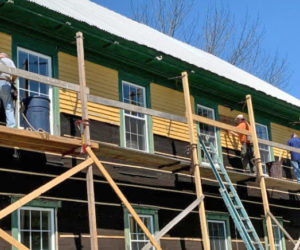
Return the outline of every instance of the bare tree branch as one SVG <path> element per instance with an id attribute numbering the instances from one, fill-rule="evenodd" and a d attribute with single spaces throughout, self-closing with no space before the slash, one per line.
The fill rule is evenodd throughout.
<path id="1" fill-rule="evenodd" d="M 208 8 L 205 15 L 201 15 L 199 9 L 195 11 L 196 2 L 193 0 L 188 1 L 182 0 L 144 0 L 141 2 L 131 0 L 131 6 L 134 18 L 138 21 L 146 24 L 170 36 L 175 37 L 200 48 L 225 60 L 232 64 L 245 70 L 261 78 L 278 87 L 286 88 L 289 82 L 291 75 L 289 68 L 287 57 L 280 58 L 278 52 L 274 54 L 267 53 L 263 47 L 263 40 L 265 32 L 264 28 L 258 16 L 254 19 L 251 18 L 247 11 L 242 21 L 236 22 L 235 17 L 228 7 L 218 7 L 216 4 Z M 189 12 L 193 12 L 191 16 Z M 205 20 L 201 20 L 201 16 Z"/>

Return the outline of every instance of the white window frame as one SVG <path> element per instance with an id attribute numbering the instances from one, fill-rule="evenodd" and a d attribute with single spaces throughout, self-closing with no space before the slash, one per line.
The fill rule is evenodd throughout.
<path id="1" fill-rule="evenodd" d="M 214 129 L 214 136 L 216 144 L 214 145 L 217 153 L 217 157 L 219 157 L 219 153 L 221 152 L 219 152 L 218 137 L 216 127 L 212 126 L 211 127 L 215 128 Z M 213 117 L 212 119 L 215 120 L 216 118 L 215 113 L 215 109 L 199 104 L 197 104 L 197 114 L 199 114 L 198 111 L 199 108 L 208 109 L 206 110 L 212 111 Z M 210 166 L 209 162 L 206 162 L 202 160 L 201 164 L 204 166 Z M 200 135 L 202 135 L 200 127 L 200 121 L 199 123 L 199 127 L 198 125 Z M 210 149 L 208 149 L 208 152 L 210 152 Z M 211 125 L 207 125 L 209 126 Z M 204 133 L 203 135 L 205 135 Z"/>
<path id="2" fill-rule="evenodd" d="M 126 114 L 125 110 L 123 110 L 123 125 L 124 123 L 123 130 L 123 136 L 124 146 L 127 148 L 136 150 L 144 152 L 148 152 L 149 151 L 148 138 L 148 122 L 147 115 L 143 114 L 144 116 L 143 118 L 136 116 L 134 116 L 130 114 Z M 127 146 L 126 133 L 126 124 L 125 120 L 126 116 L 134 119 L 141 120 L 145 121 L 145 150 L 138 149 L 129 147 Z M 143 90 L 143 97 L 144 107 L 146 107 L 146 88 L 142 86 L 136 84 L 123 80 L 122 81 L 122 102 L 124 102 L 123 100 L 124 96 L 123 89 L 123 83 L 124 83 Z M 138 113 L 137 111 L 136 113 Z"/>
<path id="3" fill-rule="evenodd" d="M 52 246 L 50 250 L 56 250 L 56 242 L 55 237 L 56 233 L 55 226 L 54 220 L 55 222 L 54 214 L 55 216 L 54 209 L 55 208 L 47 208 L 33 207 L 29 207 L 25 206 L 27 207 L 22 207 L 17 210 L 18 222 L 18 241 L 21 242 L 21 221 L 20 211 L 22 210 L 37 211 L 45 211 L 50 212 L 51 230 L 50 229 L 51 235 L 51 246 Z M 30 230 L 25 230 L 31 233 L 32 231 L 36 231 L 40 232 L 40 230 Z M 30 250 L 32 246 L 31 245 L 32 241 L 31 238 L 31 234 L 30 237 Z M 31 212 L 30 214 L 30 226 L 31 224 Z M 24 230 L 22 230 L 22 231 L 26 231 Z M 41 244 L 42 246 L 42 243 Z"/>
<path id="4" fill-rule="evenodd" d="M 49 63 L 48 66 L 49 77 L 52 77 L 52 59 L 51 57 L 44 54 L 39 53 L 22 47 L 17 47 L 17 66 L 16 64 L 17 68 L 19 64 L 19 51 L 26 52 L 24 53 L 29 53 L 35 56 L 41 57 L 44 59 L 48 60 Z M 54 123 L 53 125 L 54 120 L 53 115 L 53 89 L 51 85 L 49 85 L 49 89 L 50 109 L 50 115 L 49 119 L 50 125 L 50 133 L 53 134 L 53 129 Z M 20 108 L 20 99 L 19 89 L 20 91 L 19 85 L 19 81 L 17 81 L 18 89 L 18 98 L 16 108 L 18 111 Z M 24 128 L 20 126 L 20 116 L 19 112 L 15 112 L 17 113 L 17 120 L 18 128 Z"/>
<path id="5" fill-rule="evenodd" d="M 145 240 L 132 240 L 131 235 L 131 231 L 130 224 L 131 226 L 130 219 L 134 217 L 129 213 L 128 212 L 128 216 L 129 238 L 129 242 L 130 250 L 132 250 L 132 242 L 142 242 L 148 244 L 146 243 L 150 242 L 146 235 L 143 232 Z M 154 234 L 154 216 L 152 215 L 142 214 L 138 214 L 141 219 L 144 218 L 150 218 L 150 225 L 151 227 L 149 231 L 153 236 Z M 152 247 L 149 249 L 154 250 L 154 248 Z M 133 222 L 137 224 L 135 220 Z M 139 227 L 138 224 L 137 227 Z"/>
<path id="6" fill-rule="evenodd" d="M 217 223 L 222 224 L 224 229 L 225 235 L 224 234 L 225 240 L 225 246 L 226 246 L 225 250 L 229 250 L 228 245 L 228 234 L 227 230 L 226 221 L 222 220 L 215 220 L 211 219 L 206 221 L 208 222 L 206 223 Z"/>
<path id="7" fill-rule="evenodd" d="M 284 250 L 283 246 L 282 237 L 282 233 L 280 228 L 276 224 L 272 223 L 273 232 L 274 236 L 274 241 L 276 250 L 279 246 L 279 250 Z M 275 236 L 275 232 L 274 232 L 276 229 L 279 233 L 279 242 L 276 242 Z"/>
<path id="8" fill-rule="evenodd" d="M 269 159 L 267 160 L 271 161 L 271 153 L 270 146 L 268 146 L 268 149 L 261 148 L 259 143 L 259 150 L 261 151 L 268 152 L 268 157 Z M 264 128 L 266 132 L 267 138 L 266 140 L 269 140 L 269 137 L 268 126 L 265 125 L 260 123 L 255 123 L 256 126 L 260 126 Z M 265 168 L 266 165 L 263 161 L 262 163 Z M 264 139 L 265 138 L 261 138 L 259 139 Z M 258 135 L 256 136 L 259 138 Z"/>

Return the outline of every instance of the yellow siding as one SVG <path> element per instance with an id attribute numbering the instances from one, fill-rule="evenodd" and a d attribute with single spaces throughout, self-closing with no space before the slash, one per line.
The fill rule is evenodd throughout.
<path id="1" fill-rule="evenodd" d="M 248 120 L 248 114 L 239 112 L 240 111 L 232 110 L 231 112 L 230 108 L 229 108 L 219 105 L 218 108 L 218 113 L 222 122 L 229 124 L 234 125 L 234 121 L 235 117 L 239 114 L 243 114 L 246 119 Z M 221 139 L 221 143 L 222 147 L 231 148 L 231 149 L 240 150 L 240 144 L 238 138 L 230 134 L 226 131 L 225 130 L 221 130 L 220 135 Z"/>
<path id="2" fill-rule="evenodd" d="M 10 35 L 3 33 L 0 32 L 0 52 L 6 52 L 11 59 L 11 48 L 12 40 Z"/>
<path id="3" fill-rule="evenodd" d="M 87 85 L 90 89 L 90 94 L 116 100 L 118 100 L 118 72 L 116 71 L 85 60 Z M 78 71 L 77 58 L 73 56 L 60 52 L 58 53 L 59 79 L 78 84 Z M 89 118 L 92 119 L 117 125 L 120 126 L 120 113 L 119 109 L 88 102 Z M 60 90 L 60 112 L 81 116 L 81 105 L 78 99 L 77 94 L 71 91 Z"/>
<path id="4" fill-rule="evenodd" d="M 277 142 L 285 145 L 290 138 L 291 134 L 295 132 L 296 133 L 299 135 L 300 135 L 300 131 L 298 130 L 292 129 L 288 127 L 273 123 L 271 123 L 271 129 L 272 137 L 272 141 Z M 278 156 L 282 153 L 280 152 L 284 153 L 281 155 L 285 158 L 289 158 L 290 157 L 289 153 L 285 150 L 282 150 L 277 148 L 273 148 L 274 154 L 276 156 Z"/>
<path id="5" fill-rule="evenodd" d="M 183 93 L 166 87 L 164 87 L 154 83 L 151 83 L 151 104 L 153 109 L 181 116 L 185 116 L 185 110 L 184 97 Z M 156 117 L 152 117 L 153 129 L 153 133 L 158 135 L 165 136 L 176 139 L 185 141 L 189 141 L 188 128 L 186 124 Z M 194 100 L 191 96 L 192 108 L 194 111 Z"/>

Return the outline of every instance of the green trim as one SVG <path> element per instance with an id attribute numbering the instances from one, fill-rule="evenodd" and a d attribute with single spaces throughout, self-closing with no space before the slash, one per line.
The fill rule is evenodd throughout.
<path id="1" fill-rule="evenodd" d="M 228 246 L 228 250 L 232 250 L 231 235 L 230 226 L 229 215 L 223 213 L 219 213 L 207 212 L 206 215 L 207 220 L 211 220 L 224 221 L 225 223 L 226 228 L 227 242 Z"/>
<path id="2" fill-rule="evenodd" d="M 30 201 L 30 202 L 23 206 L 24 207 L 30 207 L 49 208 L 56 209 L 61 207 L 62 206 L 62 202 L 60 201 L 53 201 L 37 199 L 37 200 Z M 12 213 L 11 218 L 12 232 L 12 236 L 14 239 L 18 239 L 18 232 L 19 234 L 18 225 L 18 210 L 17 210 Z M 13 203 L 20 199 L 22 197 L 11 197 L 11 203 Z M 18 249 L 12 246 L 12 250 L 16 250 Z M 54 217 L 55 215 L 56 214 L 54 210 Z M 55 222 L 55 217 L 54 219 L 54 224 Z"/>
<path id="3" fill-rule="evenodd" d="M 25 205 L 24 206 L 36 207 L 45 208 L 60 208 L 62 206 L 62 202 L 60 201 L 52 201 L 40 199 L 36 199 L 29 202 Z M 11 199 L 11 203 L 13 203 L 20 199 L 22 197 L 12 197 Z"/>
<path id="4" fill-rule="evenodd" d="M 51 67 L 52 73 L 52 77 L 58 78 L 58 61 L 57 50 L 56 46 L 50 45 L 44 41 L 39 39 L 34 39 L 27 36 L 22 35 L 14 33 L 12 35 L 12 57 L 13 61 L 17 64 L 17 48 L 19 47 L 33 51 L 50 57 L 51 58 L 52 68 Z M 56 87 L 52 87 L 52 99 L 53 121 L 53 135 L 60 135 L 60 128 L 59 93 L 59 89 Z"/>
<path id="5" fill-rule="evenodd" d="M 141 207 L 134 206 L 135 211 L 140 215 L 149 215 L 153 217 L 153 227 L 154 231 L 153 234 L 154 234 L 159 231 L 158 211 L 158 210 Z M 130 250 L 130 237 L 129 220 L 128 215 L 130 214 L 126 208 L 124 207 L 123 206 L 124 224 L 124 229 L 126 250 Z"/>
<path id="6" fill-rule="evenodd" d="M 126 81 L 145 88 L 146 100 L 146 106 L 147 108 L 151 108 L 151 104 L 150 85 L 150 81 L 135 75 L 130 74 L 122 71 L 119 71 L 118 77 L 119 81 L 119 100 L 122 101 L 123 92 L 122 91 L 122 81 Z M 153 153 L 154 153 L 154 139 L 152 129 L 152 118 L 151 116 L 147 116 L 147 130 L 148 152 Z M 120 110 L 120 146 L 125 148 L 124 128 L 125 130 L 124 111 Z"/>
<path id="7" fill-rule="evenodd" d="M 201 105 L 210 108 L 214 110 L 215 120 L 219 120 L 218 105 L 218 103 L 213 101 L 212 100 L 207 98 L 207 96 L 195 96 L 195 103 L 194 101 L 195 109 L 195 110 L 196 115 L 198 110 L 197 107 L 199 105 Z M 218 154 L 221 161 L 222 163 L 223 161 L 222 146 L 221 142 L 220 129 L 218 128 L 216 128 L 216 133 L 218 149 Z M 199 160 L 200 164 L 202 162 L 200 148 L 200 144 L 198 141 L 198 150 Z M 200 131 L 199 124 L 197 127 L 197 133 L 201 132 Z"/>
<path id="8" fill-rule="evenodd" d="M 265 247 L 266 250 L 269 250 L 267 231 L 266 223 L 266 219 L 264 217 L 263 222 L 263 229 L 264 233 Z M 285 250 L 286 250 L 286 244 L 284 235 L 281 230 L 279 230 L 281 234 L 282 249 Z M 278 220 L 281 225 L 283 225 L 283 220 L 284 219 L 276 217 L 278 218 L 275 218 Z M 277 225 L 273 222 L 272 220 L 272 225 Z"/>
<path id="9" fill-rule="evenodd" d="M 14 212 L 13 212 L 11 216 L 12 232 L 12 237 L 17 240 L 18 238 L 18 212 L 16 211 Z M 19 250 L 16 247 L 12 246 L 12 250 Z"/>

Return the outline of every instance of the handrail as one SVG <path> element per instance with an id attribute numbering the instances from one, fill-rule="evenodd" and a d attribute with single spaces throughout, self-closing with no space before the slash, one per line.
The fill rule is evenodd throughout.
<path id="1" fill-rule="evenodd" d="M 26 79 L 35 81 L 61 88 L 77 92 L 81 91 L 80 90 L 79 85 L 65 81 L 60 80 L 50 77 L 45 76 L 35 73 L 20 69 L 6 66 L 7 65 L 0 64 L 0 72 L 1 72 L 5 73 L 24 78 Z M 85 92 L 89 93 L 89 88 L 87 88 Z"/>
<path id="2" fill-rule="evenodd" d="M 93 95 L 89 95 L 89 88 L 87 88 L 86 91 L 88 95 L 88 101 L 95 103 L 136 112 L 178 122 L 186 123 L 186 118 L 182 116 L 174 115 L 172 114 L 130 104 Z M 81 91 L 78 84 L 76 84 L 41 75 L 24 70 L 19 69 L 6 66 L 7 65 L 0 64 L 0 72 L 6 73 L 27 79 L 39 82 L 61 88 L 77 92 Z M 242 129 L 237 128 L 234 126 L 211 119 L 201 116 L 193 114 L 193 119 L 198 122 L 217 127 L 224 130 L 228 130 L 247 135 L 252 135 L 249 131 Z M 258 139 L 259 143 L 293 152 L 300 153 L 300 149 L 292 147 L 279 143 L 267 140 L 262 139 Z"/>

